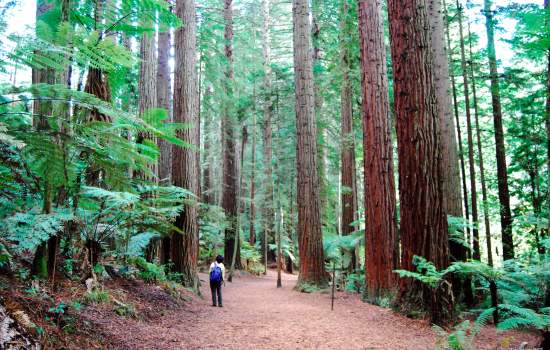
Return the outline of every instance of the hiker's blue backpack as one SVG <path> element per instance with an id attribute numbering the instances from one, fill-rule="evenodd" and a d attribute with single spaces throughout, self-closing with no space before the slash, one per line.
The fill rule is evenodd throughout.
<path id="1" fill-rule="evenodd" d="M 222 280 L 222 271 L 220 266 L 216 264 L 210 273 L 210 282 L 216 283 L 220 283 Z"/>

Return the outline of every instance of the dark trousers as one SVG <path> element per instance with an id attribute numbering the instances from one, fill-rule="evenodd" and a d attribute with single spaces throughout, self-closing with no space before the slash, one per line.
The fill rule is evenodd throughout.
<path id="1" fill-rule="evenodd" d="M 212 297 L 212 302 L 215 307 L 217 305 L 222 306 L 222 283 L 220 282 L 210 282 L 210 286 Z M 218 302 L 216 302 L 216 296 L 217 294 L 217 298 Z"/>

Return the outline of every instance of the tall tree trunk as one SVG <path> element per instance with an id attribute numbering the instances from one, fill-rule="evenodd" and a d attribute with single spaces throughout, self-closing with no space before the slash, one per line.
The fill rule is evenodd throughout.
<path id="1" fill-rule="evenodd" d="M 58 244 L 58 240 L 57 236 L 52 236 L 47 241 L 40 244 L 36 249 L 32 265 L 32 274 L 40 278 L 47 278 L 49 274 L 53 274 L 53 264 L 56 255 Z M 53 103 L 44 99 L 35 99 L 33 102 L 33 125 L 38 131 L 47 131 L 50 127 L 48 119 L 52 114 L 54 109 Z M 32 68 L 32 83 L 37 84 L 44 83 L 52 85 L 56 83 L 56 72 L 51 68 L 42 68 L 44 69 Z M 43 206 L 42 211 L 45 215 L 51 213 L 52 201 L 52 186 L 47 177 L 42 180 L 42 196 Z M 54 4 L 48 1 L 40 0 L 36 2 L 36 22 L 44 21 L 46 16 L 53 8 Z M 44 36 L 43 32 L 37 30 L 36 37 L 47 40 Z M 49 25 L 55 27 L 58 23 Z M 62 4 L 66 5 L 66 1 Z"/>
<path id="2" fill-rule="evenodd" d="M 233 85 L 234 81 L 233 62 L 233 49 L 232 45 L 233 37 L 233 27 L 232 0 L 224 0 L 224 18 L 225 28 L 224 32 L 225 46 L 226 67 L 224 85 L 226 95 L 223 107 L 222 127 L 223 145 L 223 176 L 222 205 L 229 223 L 225 231 L 225 242 L 224 253 L 227 260 L 227 264 L 231 266 L 234 247 L 238 243 L 237 218 L 237 202 L 238 190 L 237 181 L 238 175 L 236 148 L 236 122 L 233 107 Z M 235 265 L 237 269 L 241 269 L 240 252 L 237 246 L 236 260 Z"/>
<path id="3" fill-rule="evenodd" d="M 493 13 L 491 9 L 492 0 L 484 0 L 484 14 L 486 18 L 486 27 L 488 44 L 487 45 L 491 86 L 491 91 L 495 136 L 495 140 L 497 167 L 498 191 L 500 206 L 500 210 L 503 252 L 503 260 L 514 259 L 514 246 L 512 230 L 512 219 L 510 205 L 510 198 L 508 186 L 508 182 L 504 135 L 502 120 L 502 114 L 500 98 L 500 90 L 498 76 L 494 36 L 494 22 Z"/>
<path id="4" fill-rule="evenodd" d="M 482 193 L 484 220 L 488 265 L 492 267 L 493 266 L 492 245 L 492 239 L 491 235 L 488 204 L 487 189 L 486 185 L 482 147 L 481 140 L 481 129 L 479 125 L 479 114 L 475 76 L 474 71 L 474 65 L 471 34 L 470 29 L 470 25 L 468 22 L 469 45 L 471 76 L 474 108 L 476 135 L 480 174 L 480 178 Z M 495 281 L 490 281 L 491 306 L 496 309 L 493 314 L 495 324 L 498 324 L 498 301 L 497 286 Z"/>
<path id="5" fill-rule="evenodd" d="M 171 44 L 171 36 L 169 28 L 164 28 L 165 31 L 159 32 L 158 37 L 158 41 L 157 54 L 158 58 L 156 87 L 157 95 L 157 106 L 166 110 L 168 114 L 167 122 L 173 122 L 173 115 L 171 105 L 171 77 L 169 63 Z M 171 184 L 172 174 L 172 145 L 168 142 L 163 140 L 159 140 L 160 153 L 159 166 L 159 180 L 165 184 Z M 166 264 L 170 261 L 171 240 L 171 236 L 164 236 L 161 241 L 160 260 L 161 264 Z"/>
<path id="6" fill-rule="evenodd" d="M 251 167 L 250 190 L 250 202 L 249 225 L 249 242 L 253 247 L 256 241 L 255 228 L 255 184 L 256 162 L 256 87 L 254 84 L 253 104 L 252 117 L 253 115 L 252 128 L 252 137 L 251 154 L 252 162 Z"/>
<path id="7" fill-rule="evenodd" d="M 449 77 L 449 64 L 447 51 L 448 49 L 445 44 L 445 23 L 441 0 L 430 0 L 429 11 L 431 41 L 434 58 L 434 66 L 436 73 L 435 82 L 437 91 L 436 95 L 440 121 L 439 124 L 441 131 L 442 158 L 444 173 L 443 181 L 445 197 L 445 206 L 447 214 L 457 217 L 463 217 L 460 181 L 459 158 L 457 150 L 457 143 L 455 133 L 455 122 L 453 118 L 451 94 L 451 89 Z"/>
<path id="8" fill-rule="evenodd" d="M 462 184 L 464 211 L 466 221 L 469 221 L 469 213 L 468 194 L 466 182 L 466 178 L 464 156 L 464 152 L 462 144 L 462 136 L 459 118 L 458 104 L 456 83 L 454 73 L 455 72 L 450 72 L 453 103 L 454 117 L 456 124 L 456 129 L 458 140 L 458 154 L 460 162 L 460 172 Z M 465 261 L 467 258 L 469 253 L 463 245 L 455 241 L 451 240 L 449 244 L 451 261 Z M 452 68 L 453 59 L 449 29 L 449 21 L 445 20 L 445 28 L 448 50 L 448 61 Z M 466 237 L 466 242 L 469 242 L 471 233 L 469 225 L 465 225 Z M 454 285 L 456 291 L 460 291 L 457 285 Z M 445 1 L 443 0 L 443 6 L 446 7 Z M 450 211 L 448 214 L 454 215 Z"/>
<path id="9" fill-rule="evenodd" d="M 237 193 L 239 194 L 237 200 L 237 207 L 236 242 L 233 247 L 230 270 L 228 281 L 232 283 L 232 279 L 234 272 L 236 264 L 236 257 L 237 253 L 240 249 L 241 243 L 240 235 L 241 229 L 241 216 L 244 210 L 243 202 L 244 194 L 243 181 L 243 177 L 244 157 L 245 153 L 246 145 L 248 141 L 248 132 L 245 124 L 242 129 L 241 136 L 241 140 L 239 158 L 239 168 L 238 172 L 239 176 Z"/>
<path id="10" fill-rule="evenodd" d="M 320 206 L 321 224 L 326 223 L 329 211 L 329 207 L 328 168 L 328 150 L 326 146 L 327 140 L 327 130 L 322 112 L 322 108 L 324 100 L 321 93 L 322 77 L 319 73 L 322 67 L 321 58 L 321 45 L 320 40 L 321 28 L 319 24 L 319 16 L 322 10 L 324 0 L 311 0 L 311 22 L 312 54 L 313 60 L 312 64 L 314 73 L 313 77 L 314 81 L 313 85 L 314 91 L 314 107 L 316 115 L 317 133 L 318 135 L 316 144 L 317 150 L 317 160 L 320 194 Z M 336 225 L 336 231 L 340 228 Z"/>
<path id="11" fill-rule="evenodd" d="M 487 191 L 485 176 L 484 163 L 481 139 L 481 129 L 479 125 L 479 110 L 478 105 L 476 83 L 474 71 L 474 66 L 471 35 L 470 31 L 470 27 L 468 24 L 469 38 L 469 47 L 470 57 L 469 57 L 473 99 L 475 121 L 476 137 L 479 165 L 481 186 L 482 194 L 484 221 L 488 262 L 489 266 L 493 266 L 492 247 L 492 241 L 490 229 L 489 211 Z"/>
<path id="12" fill-rule="evenodd" d="M 86 82 L 84 87 L 84 91 L 95 96 L 100 99 L 109 102 L 111 101 L 111 94 L 107 74 L 100 69 L 93 67 L 89 67 Z M 98 262 L 100 255 L 100 244 L 91 237 L 85 243 L 88 250 L 89 264 L 86 271 L 84 271 L 84 275 L 90 275 L 93 264 Z M 95 2 L 94 15 L 94 30 L 98 31 L 99 38 L 103 37 L 103 32 L 99 29 L 103 18 L 105 0 L 99 0 Z M 100 186 L 101 171 L 104 171 L 93 164 L 86 170 L 86 184 L 90 186 Z M 102 114 L 96 109 L 92 109 L 87 121 L 96 121 L 111 122 L 110 116 Z"/>
<path id="13" fill-rule="evenodd" d="M 88 71 L 86 82 L 85 84 L 84 91 L 97 97 L 105 101 L 111 101 L 111 94 L 108 82 L 108 77 L 100 68 L 90 67 Z M 94 19 L 94 30 L 99 31 L 99 36 L 100 38 L 104 35 L 98 28 L 103 16 L 103 5 L 106 0 L 95 0 Z M 109 122 L 111 117 L 101 114 L 98 110 L 93 109 L 88 119 L 91 121 L 102 121 Z"/>
<path id="14" fill-rule="evenodd" d="M 365 0 L 358 0 L 362 85 L 362 107 L 364 162 L 365 210 L 365 244 L 366 296 L 369 301 L 376 302 L 381 298 L 388 296 L 396 286 L 396 282 L 393 271 L 397 268 L 394 255 L 394 245 L 397 238 L 395 186 L 393 173 L 393 156 L 391 134 L 391 122 L 389 118 L 389 95 L 386 65 L 386 56 L 380 0 L 369 1 Z"/>
<path id="15" fill-rule="evenodd" d="M 157 82 L 155 50 L 155 37 L 154 32 L 143 32 L 140 43 L 140 74 L 138 84 L 138 115 L 146 121 L 147 115 L 151 109 L 156 107 L 157 98 L 156 87 Z M 135 171 L 134 176 L 151 181 L 158 182 L 158 162 L 156 159 L 153 163 L 147 164 L 151 174 L 147 174 L 141 170 Z M 147 261 L 154 261 L 158 245 L 158 240 L 154 239 L 148 245 L 144 255 Z M 155 137 L 150 132 L 139 132 L 137 136 L 137 143 L 144 143 L 146 139 L 150 142 L 156 143 Z M 149 29 L 154 27 L 152 20 L 148 19 L 143 19 L 141 25 Z"/>
<path id="16" fill-rule="evenodd" d="M 448 34 L 448 23 L 446 17 L 445 1 L 443 1 L 443 12 L 440 0 L 430 0 L 431 40 L 434 57 L 436 72 L 437 100 L 440 118 L 440 123 L 442 142 L 442 158 L 444 173 L 444 190 L 445 204 L 447 215 L 463 218 L 460 182 L 460 169 L 458 165 L 459 158 L 455 133 L 455 122 L 451 108 L 452 103 L 450 94 L 449 65 L 451 56 L 450 47 L 450 40 Z M 453 293 L 457 298 L 464 292 L 467 304 L 471 304 L 473 300 L 473 293 L 470 277 L 463 280 L 457 276 L 452 276 Z M 457 241 L 456 238 L 464 239 L 465 230 L 461 230 L 460 237 L 449 238 L 450 261 L 465 261 L 467 256 L 466 247 Z M 456 89 L 454 77 L 452 77 L 452 91 L 455 104 L 455 112 L 456 122 L 458 125 L 458 106 L 456 102 Z M 465 177 L 463 172 L 463 188 L 465 195 L 466 212 L 468 213 L 467 193 Z M 460 159 L 462 168 L 464 172 L 464 160 L 461 152 Z M 447 41 L 448 49 L 445 45 L 444 34 L 447 34 Z M 462 146 L 460 142 L 460 149 L 462 152 Z M 470 236 L 468 227 L 468 237 Z"/>
<path id="17" fill-rule="evenodd" d="M 175 31 L 175 58 L 174 91 L 174 122 L 186 123 L 192 127 L 177 131 L 177 137 L 194 146 L 194 148 L 173 147 L 172 177 L 174 185 L 186 188 L 198 197 L 199 193 L 199 173 L 198 169 L 200 140 L 199 130 L 198 101 L 196 61 L 196 41 L 195 4 L 194 0 L 177 0 L 176 5 L 176 15 L 186 24 Z M 183 274 L 183 285 L 197 289 L 199 283 L 197 273 L 199 227 L 198 222 L 198 202 L 187 202 L 184 208 L 176 220 L 176 225 L 183 233 L 173 233 L 172 244 L 172 261 L 175 266 L 175 270 Z"/>
<path id="18" fill-rule="evenodd" d="M 388 0 L 392 59 L 394 78 L 395 110 L 398 145 L 402 256 L 402 268 L 409 270 L 416 270 L 412 260 L 414 255 L 421 256 L 434 263 L 438 270 L 447 267 L 449 263 L 447 218 L 444 206 L 442 181 L 443 171 L 441 159 L 441 143 L 439 131 L 439 116 L 437 107 L 434 61 L 431 47 L 427 0 Z M 446 298 L 451 291 L 445 288 L 447 284 L 442 284 L 440 289 L 433 292 L 425 287 L 414 286 L 410 279 L 403 279 L 401 283 L 400 300 L 404 302 L 419 304 L 431 312 L 432 322 L 439 323 L 448 318 L 451 308 L 451 299 Z"/>
<path id="19" fill-rule="evenodd" d="M 154 33 L 146 32 L 142 34 L 140 45 L 140 75 L 138 83 L 138 92 L 139 96 L 138 103 L 138 113 L 140 117 L 144 118 L 149 110 L 156 107 L 157 96 L 156 89 L 156 77 L 155 38 Z M 158 162 L 149 165 L 153 177 L 145 177 L 155 181 L 158 179 Z M 146 139 L 155 142 L 153 135 L 146 133 L 138 133 L 137 142 L 141 143 Z M 142 25 L 148 28 L 152 28 L 153 24 L 152 20 L 143 20 Z"/>
<path id="20" fill-rule="evenodd" d="M 167 27 L 164 31 L 158 33 L 158 46 L 157 50 L 158 54 L 157 77 L 156 83 L 157 99 L 157 106 L 166 110 L 168 114 L 167 122 L 171 122 L 173 120 L 171 108 L 171 77 L 169 64 L 171 44 L 171 36 L 170 31 Z M 160 153 L 159 166 L 159 179 L 162 183 L 169 184 L 171 183 L 172 157 L 172 148 L 170 143 L 163 140 L 159 140 Z"/>
<path id="21" fill-rule="evenodd" d="M 348 28 L 347 14 L 349 10 L 348 0 L 342 0 L 340 15 L 340 55 L 342 71 L 342 83 L 340 91 L 341 113 L 341 178 L 342 192 L 341 196 L 342 214 L 342 224 L 341 231 L 343 235 L 349 235 L 354 229 L 351 224 L 354 220 L 354 177 L 353 173 L 355 160 L 355 148 L 353 131 L 352 108 L 352 89 L 350 79 L 350 56 L 347 39 L 350 35 Z"/>
<path id="22" fill-rule="evenodd" d="M 270 0 L 262 0 L 262 14 L 263 20 L 262 35 L 262 39 L 264 74 L 263 86 L 264 94 L 263 127 L 263 142 L 264 176 L 264 185 L 263 222 L 263 230 L 262 245 L 261 249 L 265 266 L 267 266 L 268 242 L 272 237 L 274 224 L 274 205 L 272 166 L 272 124 L 271 117 L 273 109 L 272 93 L 271 88 L 271 40 L 269 24 L 270 20 Z"/>
<path id="23" fill-rule="evenodd" d="M 316 123 L 315 119 L 312 62 L 310 40 L 310 10 L 307 0 L 293 0 L 293 9 L 294 71 L 295 77 L 297 146 L 296 150 L 297 180 L 298 228 L 300 265 L 298 284 L 306 283 L 323 286 L 327 284 L 327 274 L 325 270 L 320 217 L 319 184 L 317 164 L 316 135 Z"/>
<path id="24" fill-rule="evenodd" d="M 203 180 L 201 188 L 203 202 L 212 205 L 216 203 L 215 196 L 215 191 L 212 180 L 214 176 L 212 165 L 213 159 L 212 150 L 214 141 L 212 135 L 217 124 L 214 121 L 208 107 L 211 99 L 212 91 L 211 86 L 207 86 L 205 90 L 202 104 L 205 106 L 202 113 L 202 119 L 204 120 L 203 131 L 202 135 L 204 140 L 203 157 L 204 170 L 203 173 Z"/>
<path id="25" fill-rule="evenodd" d="M 475 168 L 474 151 L 472 125 L 471 120 L 470 97 L 467 67 L 465 52 L 465 47 L 463 29 L 463 9 L 459 0 L 456 1 L 458 15 L 461 57 L 461 67 L 463 79 L 463 88 L 465 105 L 468 151 L 471 201 L 473 228 L 473 253 L 472 255 L 473 259 L 480 260 L 480 253 L 478 223 L 477 189 Z"/>

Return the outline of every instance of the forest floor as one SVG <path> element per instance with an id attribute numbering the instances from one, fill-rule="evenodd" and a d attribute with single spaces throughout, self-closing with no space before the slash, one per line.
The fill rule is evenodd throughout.
<path id="1" fill-rule="evenodd" d="M 330 293 L 301 293 L 293 290 L 297 279 L 295 275 L 283 274 L 283 288 L 276 288 L 276 272 L 270 271 L 264 277 L 238 276 L 223 288 L 224 308 L 212 307 L 207 275 L 201 274 L 203 299 L 198 298 L 183 308 L 160 317 L 153 322 L 127 321 L 123 324 L 103 323 L 103 333 L 113 340 L 116 348 L 127 349 L 287 349 L 435 349 L 437 336 L 427 321 L 407 318 L 390 310 L 362 302 L 357 294 L 338 292 L 333 312 L 330 305 Z M 524 348 L 534 348 L 539 341 L 535 335 L 519 332 L 497 333 L 493 327 L 486 327 L 476 339 L 476 349 L 516 349 L 523 343 Z"/>
<path id="2" fill-rule="evenodd" d="M 109 300 L 97 303 L 83 303 L 81 308 L 69 307 L 57 320 L 51 305 L 71 305 L 85 299 L 86 290 L 80 283 L 67 280 L 60 281 L 56 293 L 41 288 L 30 295 L 24 284 L 18 284 L 15 279 L 0 278 L 0 303 L 13 315 L 15 310 L 22 310 L 28 314 L 31 320 L 45 331 L 40 340 L 44 349 L 183 349 L 187 350 L 220 348 L 245 350 L 302 349 L 435 349 L 438 337 L 427 321 L 408 318 L 391 310 L 362 302 L 357 293 L 337 292 L 333 312 L 329 292 L 301 293 L 293 290 L 297 280 L 297 275 L 283 274 L 283 288 L 276 288 L 276 272 L 269 270 L 266 276 L 257 277 L 246 274 L 237 274 L 232 283 L 227 282 L 223 290 L 224 308 L 212 307 L 207 274 L 200 274 L 202 299 L 185 289 L 148 284 L 136 279 L 117 278 L 105 281 L 102 288 L 108 295 Z M 534 349 L 540 341 L 536 335 L 519 331 L 499 333 L 491 326 L 487 326 L 476 338 L 475 349 L 519 349 Z"/>

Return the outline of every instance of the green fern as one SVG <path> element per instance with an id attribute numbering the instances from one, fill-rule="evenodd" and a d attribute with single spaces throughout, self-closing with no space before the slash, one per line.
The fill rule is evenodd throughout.
<path id="1" fill-rule="evenodd" d="M 56 210 L 51 214 L 42 214 L 39 209 L 34 209 L 27 212 L 21 213 L 17 213 L 3 220 L 4 226 L 0 230 L 0 234 L 9 241 L 17 243 L 16 248 L 21 251 L 24 250 L 34 250 L 38 245 L 63 231 L 65 223 L 73 219 L 72 213 L 68 210 L 60 209 Z"/>

